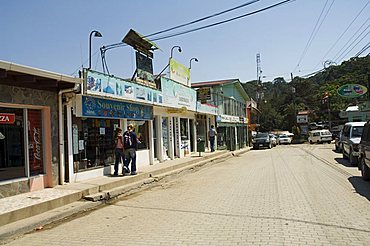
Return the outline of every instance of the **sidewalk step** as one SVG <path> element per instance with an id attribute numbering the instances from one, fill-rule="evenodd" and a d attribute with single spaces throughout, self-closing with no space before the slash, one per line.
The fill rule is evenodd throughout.
<path id="1" fill-rule="evenodd" d="M 142 186 L 159 180 L 169 175 L 191 168 L 204 165 L 218 159 L 229 157 L 249 151 L 249 148 L 233 152 L 227 151 L 218 151 L 212 154 L 207 153 L 200 157 L 192 156 L 189 160 L 183 161 L 179 159 L 157 164 L 146 168 L 141 172 L 134 176 L 125 176 L 111 177 L 105 176 L 77 183 L 69 184 L 39 191 L 22 194 L 16 196 L 0 199 L 0 226 L 8 224 L 27 218 L 44 213 L 57 208 L 85 199 L 89 201 L 98 201 L 105 200 L 135 191 Z"/>

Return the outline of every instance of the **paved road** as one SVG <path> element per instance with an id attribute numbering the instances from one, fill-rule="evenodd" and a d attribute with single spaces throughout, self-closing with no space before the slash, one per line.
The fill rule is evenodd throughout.
<path id="1" fill-rule="evenodd" d="M 87 215 L 62 224 L 54 228 L 41 230 L 24 236 L 8 244 L 10 245 L 184 245 L 370 245 L 370 183 L 363 182 L 359 176 L 359 171 L 354 167 L 350 167 L 341 159 L 341 155 L 333 152 L 331 144 L 316 145 L 278 146 L 270 150 L 253 150 L 241 156 L 172 178 L 160 185 L 108 205 Z"/>

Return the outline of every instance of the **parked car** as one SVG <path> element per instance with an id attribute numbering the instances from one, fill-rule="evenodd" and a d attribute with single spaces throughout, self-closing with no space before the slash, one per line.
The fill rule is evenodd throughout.
<path id="1" fill-rule="evenodd" d="M 277 136 L 273 134 L 269 134 L 272 144 L 272 148 L 273 147 L 277 146 L 278 142 L 277 144 Z"/>
<path id="2" fill-rule="evenodd" d="M 342 152 L 342 147 L 341 149 L 342 143 L 342 129 L 336 136 L 334 140 L 335 140 L 335 151 L 339 153 Z"/>
<path id="3" fill-rule="evenodd" d="M 259 149 L 261 147 L 266 147 L 270 149 L 272 148 L 272 143 L 270 137 L 268 133 L 257 133 L 255 137 L 252 139 L 253 149 Z"/>
<path id="4" fill-rule="evenodd" d="M 330 131 L 328 130 L 312 130 L 314 131 L 310 131 L 309 134 L 308 140 L 310 144 L 317 143 L 325 143 L 323 142 L 331 143 L 332 139 L 332 135 Z"/>
<path id="5" fill-rule="evenodd" d="M 344 125 L 341 143 L 342 141 L 342 148 L 343 158 L 345 159 L 349 159 L 350 165 L 354 166 L 358 164 L 359 150 L 359 145 L 361 138 L 362 133 L 366 122 L 349 122 Z"/>
<path id="6" fill-rule="evenodd" d="M 278 143 L 281 144 L 291 144 L 291 140 L 292 141 L 290 137 L 285 134 L 280 134 L 278 137 Z"/>
<path id="7" fill-rule="evenodd" d="M 360 151 L 359 160 L 359 164 L 361 171 L 362 176 L 364 180 L 369 181 L 370 179 L 370 120 L 365 124 L 364 128 L 359 146 L 359 153 Z"/>

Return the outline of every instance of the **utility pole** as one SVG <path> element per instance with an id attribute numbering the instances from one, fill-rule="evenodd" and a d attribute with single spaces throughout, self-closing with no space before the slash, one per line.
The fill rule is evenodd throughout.
<path id="1" fill-rule="evenodd" d="M 292 86 L 293 99 L 294 113 L 294 125 L 296 125 L 297 119 L 296 107 L 295 98 L 295 93 L 296 91 L 294 86 Z M 291 72 L 291 84 L 293 81 L 293 75 Z"/>
<path id="2" fill-rule="evenodd" d="M 262 73 L 260 65 L 260 53 L 257 53 L 256 57 L 257 69 L 257 90 L 256 94 L 257 100 L 257 110 L 260 106 L 260 105 L 262 97 L 262 92 L 261 77 L 261 73 Z M 260 124 L 260 112 L 258 112 L 257 123 Z"/>
<path id="3" fill-rule="evenodd" d="M 367 76 L 368 74 L 368 82 L 367 86 L 368 92 L 367 90 L 368 98 L 369 102 L 370 100 L 370 72 L 368 72 Z"/>

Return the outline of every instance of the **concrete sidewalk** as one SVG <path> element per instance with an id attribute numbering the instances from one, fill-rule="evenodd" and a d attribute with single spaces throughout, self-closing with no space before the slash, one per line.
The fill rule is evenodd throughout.
<path id="1" fill-rule="evenodd" d="M 54 221 L 60 220 L 72 215 L 95 208 L 111 198 L 126 194 L 130 194 L 143 188 L 148 184 L 155 182 L 167 176 L 189 169 L 205 165 L 217 160 L 223 160 L 246 152 L 251 149 L 248 147 L 243 149 L 235 151 L 219 151 L 202 153 L 201 157 L 197 154 L 193 154 L 189 156 L 152 165 L 141 168 L 136 176 L 105 176 L 92 179 L 81 182 L 64 185 L 33 192 L 26 193 L 10 197 L 0 199 L 0 240 L 4 240 L 18 234 L 28 232 L 34 230 Z"/>

